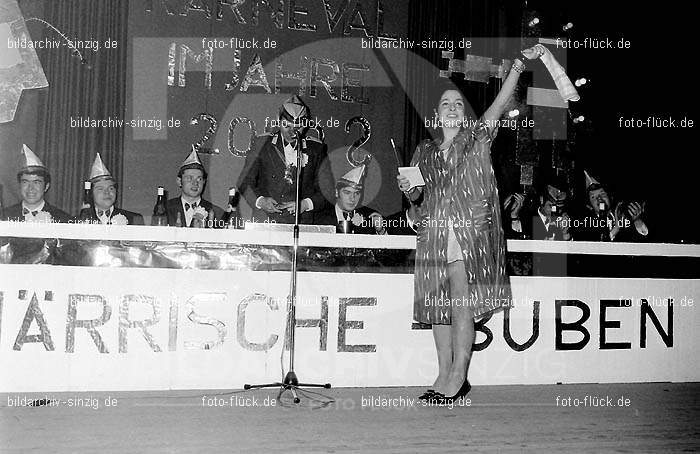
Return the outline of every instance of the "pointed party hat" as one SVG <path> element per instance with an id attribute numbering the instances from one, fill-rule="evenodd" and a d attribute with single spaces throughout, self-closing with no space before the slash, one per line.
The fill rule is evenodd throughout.
<path id="1" fill-rule="evenodd" d="M 22 154 L 23 154 L 22 158 L 23 163 L 22 164 L 21 171 L 29 171 L 42 169 L 47 170 L 43 163 L 29 147 L 25 144 L 23 144 Z"/>
<path id="2" fill-rule="evenodd" d="M 308 112 L 307 106 L 303 102 L 296 94 L 294 96 L 284 101 L 280 110 L 280 116 L 284 116 L 293 121 L 297 121 L 302 118 L 307 116 Z"/>
<path id="3" fill-rule="evenodd" d="M 337 183 L 337 187 L 344 187 L 351 186 L 357 189 L 361 189 L 363 186 L 363 182 L 366 165 L 361 165 L 353 168 L 349 171 L 340 178 Z"/>
<path id="4" fill-rule="evenodd" d="M 584 174 L 586 182 L 585 185 L 586 189 L 587 189 L 592 185 L 596 184 L 600 185 L 600 182 L 598 181 L 594 178 L 590 176 L 586 170 L 584 170 Z"/>
<path id="5" fill-rule="evenodd" d="M 107 167 L 104 164 L 99 153 L 97 153 L 91 169 L 90 174 L 89 181 L 94 182 L 98 179 L 102 178 L 109 179 L 114 179 Z"/>
<path id="6" fill-rule="evenodd" d="M 180 167 L 180 171 L 191 169 L 199 169 L 204 171 L 204 167 L 199 158 L 194 144 L 190 153 L 186 159 L 183 162 Z"/>

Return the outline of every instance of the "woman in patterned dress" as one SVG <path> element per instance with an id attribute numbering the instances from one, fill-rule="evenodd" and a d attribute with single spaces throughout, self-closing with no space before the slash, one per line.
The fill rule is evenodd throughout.
<path id="1" fill-rule="evenodd" d="M 424 399 L 452 400 L 465 395 L 470 389 L 467 374 L 475 333 L 473 320 L 510 305 L 511 299 L 509 280 L 505 270 L 505 241 L 500 219 L 499 203 L 494 171 L 491 164 L 490 147 L 498 128 L 498 122 L 524 68 L 523 59 L 516 59 L 495 100 L 475 124 L 465 116 L 466 99 L 455 89 L 444 90 L 440 98 L 436 114 L 443 137 L 432 141 L 425 141 L 418 146 L 410 165 L 420 167 L 426 186 L 411 188 L 406 177 L 397 177 L 399 187 L 416 206 L 418 238 L 416 255 L 414 317 L 419 322 L 431 324 L 437 351 L 439 372 L 433 387 L 420 397 Z M 521 52 L 528 60 L 540 57 L 545 50 L 539 45 Z"/>

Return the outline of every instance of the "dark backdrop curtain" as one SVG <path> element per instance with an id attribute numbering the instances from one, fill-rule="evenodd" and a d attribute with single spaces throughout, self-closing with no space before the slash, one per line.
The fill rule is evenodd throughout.
<path id="1" fill-rule="evenodd" d="M 38 54 L 49 82 L 49 87 L 40 103 L 37 140 L 38 146 L 37 154 L 42 158 L 52 174 L 52 186 L 46 199 L 70 213 L 76 214 L 82 199 L 82 183 L 89 175 L 89 170 L 97 152 L 101 153 L 102 159 L 119 182 L 122 174 L 123 129 L 118 127 L 96 128 L 71 127 L 71 119 L 124 119 L 126 87 L 128 0 L 62 0 L 46 2 L 44 19 L 60 30 L 71 40 L 99 42 L 100 50 L 80 49 L 88 64 L 82 64 L 79 57 L 73 56 L 67 47 L 44 51 Z M 54 31 L 46 30 L 45 36 L 55 39 L 61 39 Z M 105 48 L 105 40 L 116 41 L 116 48 Z"/>
<path id="2" fill-rule="evenodd" d="M 410 12 L 408 26 L 408 39 L 418 41 L 429 39 L 450 40 L 456 44 L 462 39 L 497 37 L 520 37 L 520 13 L 523 6 L 518 2 L 509 2 L 502 0 L 431 0 L 410 0 Z M 422 140 L 431 136 L 424 126 L 424 115 L 431 115 L 438 101 L 430 88 L 439 78 L 439 69 L 447 69 L 447 61 L 442 58 L 442 49 L 425 49 L 417 48 L 408 56 L 406 114 L 404 135 L 406 139 L 403 161 L 408 162 L 411 158 L 416 146 Z M 461 74 L 453 74 L 452 79 L 464 93 L 477 115 L 481 115 L 494 98 L 499 84 L 492 78 L 489 84 L 474 82 L 464 82 Z M 485 44 L 487 48 L 471 49 L 466 50 L 469 54 L 498 58 L 512 58 L 516 49 L 501 48 L 506 44 L 505 40 L 494 40 Z M 455 44 L 455 58 L 463 59 L 465 51 L 457 48 Z M 427 60 L 431 65 L 427 68 L 423 59 Z"/>

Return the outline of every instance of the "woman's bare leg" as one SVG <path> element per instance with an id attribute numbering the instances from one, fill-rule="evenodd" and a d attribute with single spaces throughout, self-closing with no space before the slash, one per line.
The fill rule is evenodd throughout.
<path id="1" fill-rule="evenodd" d="M 451 336 L 453 357 L 451 369 L 448 376 L 447 383 L 441 391 L 445 396 L 452 396 L 456 394 L 466 379 L 475 336 L 473 316 L 473 309 L 468 298 L 466 274 L 463 261 L 448 263 L 448 273 L 450 285 L 450 293 L 452 300 L 452 315 Z"/>
<path id="2" fill-rule="evenodd" d="M 452 366 L 452 358 L 453 354 L 452 349 L 452 342 L 451 325 L 441 325 L 433 324 L 432 329 L 438 357 L 439 374 L 433 385 L 433 389 L 439 390 L 445 387 L 447 383 L 449 374 Z"/>

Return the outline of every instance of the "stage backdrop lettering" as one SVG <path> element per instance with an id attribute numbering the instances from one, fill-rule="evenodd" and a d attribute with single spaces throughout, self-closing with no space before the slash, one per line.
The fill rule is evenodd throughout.
<path id="1" fill-rule="evenodd" d="M 280 361 L 284 344 L 289 273 L 281 272 L 108 268 L 35 265 L 0 265 L 0 392 L 41 391 L 240 388 L 244 383 L 273 381 L 281 378 Z M 507 384 L 684 381 L 698 381 L 700 373 L 696 366 L 700 351 L 694 335 L 699 322 L 697 280 L 552 278 L 512 277 L 515 307 L 478 322 L 470 379 L 475 384 Z M 297 305 L 296 368 L 309 382 L 330 382 L 337 386 L 425 386 L 433 381 L 437 364 L 431 331 L 413 326 L 412 276 L 395 274 L 335 273 L 306 272 L 299 275 L 300 292 Z"/>
<path id="2" fill-rule="evenodd" d="M 129 11 L 129 90 L 125 136 L 124 181 L 124 205 L 148 215 L 153 204 L 156 185 L 164 185 L 173 197 L 177 192 L 175 177 L 179 166 L 193 146 L 200 151 L 210 174 L 205 197 L 225 207 L 229 188 L 237 181 L 247 153 L 258 135 L 277 129 L 277 113 L 282 101 L 294 94 L 301 96 L 311 109 L 310 129 L 328 145 L 329 160 L 324 169 L 338 177 L 370 155 L 364 202 L 388 214 L 400 209 L 400 198 L 394 184 L 396 166 L 389 139 L 403 145 L 403 121 L 406 49 L 367 49 L 368 40 L 391 40 L 406 35 L 407 3 L 399 0 L 325 1 L 298 0 L 273 2 L 216 2 L 154 1 Z M 321 188 L 329 199 L 334 198 L 334 187 Z M 243 215 L 249 214 L 248 206 L 243 206 Z M 349 127 L 359 121 L 361 128 Z"/>

